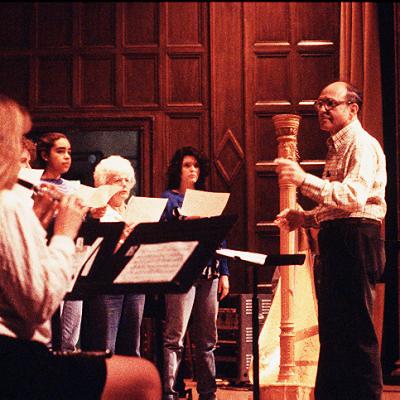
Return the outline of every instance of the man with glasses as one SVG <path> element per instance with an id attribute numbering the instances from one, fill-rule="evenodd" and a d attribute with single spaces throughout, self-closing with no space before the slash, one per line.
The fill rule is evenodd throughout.
<path id="1" fill-rule="evenodd" d="M 319 227 L 318 241 L 320 254 L 320 279 L 317 292 L 320 347 L 320 351 L 315 390 L 315 400 L 380 400 L 382 390 L 382 376 L 378 343 L 372 320 L 372 309 L 375 285 L 383 272 L 385 258 L 383 242 L 380 238 L 381 223 L 386 213 L 385 189 L 387 179 L 385 157 L 379 142 L 362 128 L 358 117 L 362 104 L 362 95 L 354 86 L 341 81 L 325 86 L 315 104 L 321 130 L 328 132 L 330 136 L 327 141 L 328 151 L 322 179 L 307 173 L 296 162 L 281 158 L 277 160 L 277 172 L 282 182 L 296 185 L 304 195 L 318 203 L 317 207 L 309 211 L 286 209 L 277 215 L 275 223 L 284 228 L 291 230 L 301 227 Z"/>

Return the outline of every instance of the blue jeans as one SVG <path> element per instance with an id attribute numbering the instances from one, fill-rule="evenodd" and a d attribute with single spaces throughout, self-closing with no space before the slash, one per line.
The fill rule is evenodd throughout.
<path id="1" fill-rule="evenodd" d="M 215 399 L 216 379 L 214 351 L 217 341 L 217 325 L 216 325 L 218 309 L 217 293 L 218 287 L 218 279 L 210 280 L 203 279 L 191 287 L 187 293 L 179 294 L 165 294 L 165 304 L 166 318 L 164 332 L 164 363 L 163 380 L 164 400 L 176 399 L 178 394 L 174 387 L 176 382 L 177 373 L 182 357 L 184 337 L 187 329 L 190 317 L 192 316 L 192 339 L 195 345 L 195 350 L 197 389 L 201 400 L 210 400 Z"/>
<path id="2" fill-rule="evenodd" d="M 145 294 L 128 294 L 124 295 L 101 295 L 85 300 L 81 342 L 83 350 L 101 350 L 110 349 L 114 354 L 140 356 L 140 332 L 143 315 L 145 300 Z"/>
<path id="3" fill-rule="evenodd" d="M 79 338 L 81 326 L 82 310 L 82 301 L 67 300 L 63 302 L 61 314 L 61 350 L 66 351 L 75 351 Z"/>

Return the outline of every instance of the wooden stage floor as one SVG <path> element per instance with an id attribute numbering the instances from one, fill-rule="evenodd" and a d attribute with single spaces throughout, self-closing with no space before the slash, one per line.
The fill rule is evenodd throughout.
<path id="1" fill-rule="evenodd" d="M 253 396 L 252 389 L 250 388 L 237 387 L 226 385 L 218 383 L 217 398 L 219 400 L 252 400 Z M 400 400 L 400 386 L 393 386 L 385 385 L 382 400 Z M 189 379 L 185 380 L 187 387 L 192 389 L 193 400 L 198 400 L 198 395 L 195 387 L 197 383 Z"/>

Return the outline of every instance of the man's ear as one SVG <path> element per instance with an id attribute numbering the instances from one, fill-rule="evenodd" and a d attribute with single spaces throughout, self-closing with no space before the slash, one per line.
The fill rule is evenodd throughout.
<path id="1" fill-rule="evenodd" d="M 359 111 L 359 105 L 356 103 L 351 103 L 349 106 L 352 117 L 354 115 L 357 115 Z"/>

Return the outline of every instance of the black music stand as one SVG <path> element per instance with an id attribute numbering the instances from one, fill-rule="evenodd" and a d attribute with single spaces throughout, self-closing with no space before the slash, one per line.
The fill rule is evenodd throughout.
<path id="1" fill-rule="evenodd" d="M 259 311 L 258 288 L 258 269 L 264 266 L 269 267 L 282 266 L 286 265 L 289 266 L 300 265 L 304 264 L 305 258 L 305 254 L 291 254 L 269 255 L 265 255 L 257 253 L 229 250 L 231 249 L 222 249 L 217 250 L 217 254 L 230 258 L 243 261 L 244 262 L 252 267 L 253 275 L 253 286 L 252 309 L 252 341 L 253 363 L 253 400 L 260 400 L 259 365 L 259 347 L 258 343 L 259 337 Z"/>
<path id="2" fill-rule="evenodd" d="M 116 244 L 114 227 L 112 231 L 113 237 L 102 242 L 88 273 L 82 274 L 85 269 L 85 264 L 81 267 L 80 272 L 72 291 L 68 294 L 67 299 L 83 299 L 88 296 L 97 294 L 150 293 L 176 293 L 187 292 L 194 282 L 201 274 L 205 266 L 223 241 L 237 219 L 237 215 L 226 215 L 213 217 L 188 220 L 138 224 L 131 233 L 118 251 L 114 253 Z M 160 279 L 158 279 L 151 255 L 155 257 L 165 249 L 168 243 L 184 243 L 191 242 L 193 246 L 182 264 L 176 267 L 177 273 L 167 278 L 160 263 L 158 264 Z M 135 274 L 135 280 L 118 280 L 122 275 L 130 271 L 125 271 L 126 267 L 134 272 L 141 268 L 145 271 L 139 277 Z M 134 262 L 139 256 L 142 263 L 138 265 Z M 146 277 L 146 267 L 148 273 Z M 105 227 L 101 228 L 106 231 Z"/>
<path id="3" fill-rule="evenodd" d="M 91 244 L 99 237 L 103 238 L 102 245 L 97 255 L 100 259 L 107 256 L 115 247 L 120 237 L 125 226 L 125 222 L 115 222 L 103 223 L 96 219 L 88 219 L 82 224 L 77 236 L 83 238 L 85 244 Z M 52 349 L 56 351 L 61 350 L 61 309 L 59 306 L 51 319 L 52 341 Z M 67 300 L 78 300 L 80 298 L 68 293 L 65 298 Z"/>

